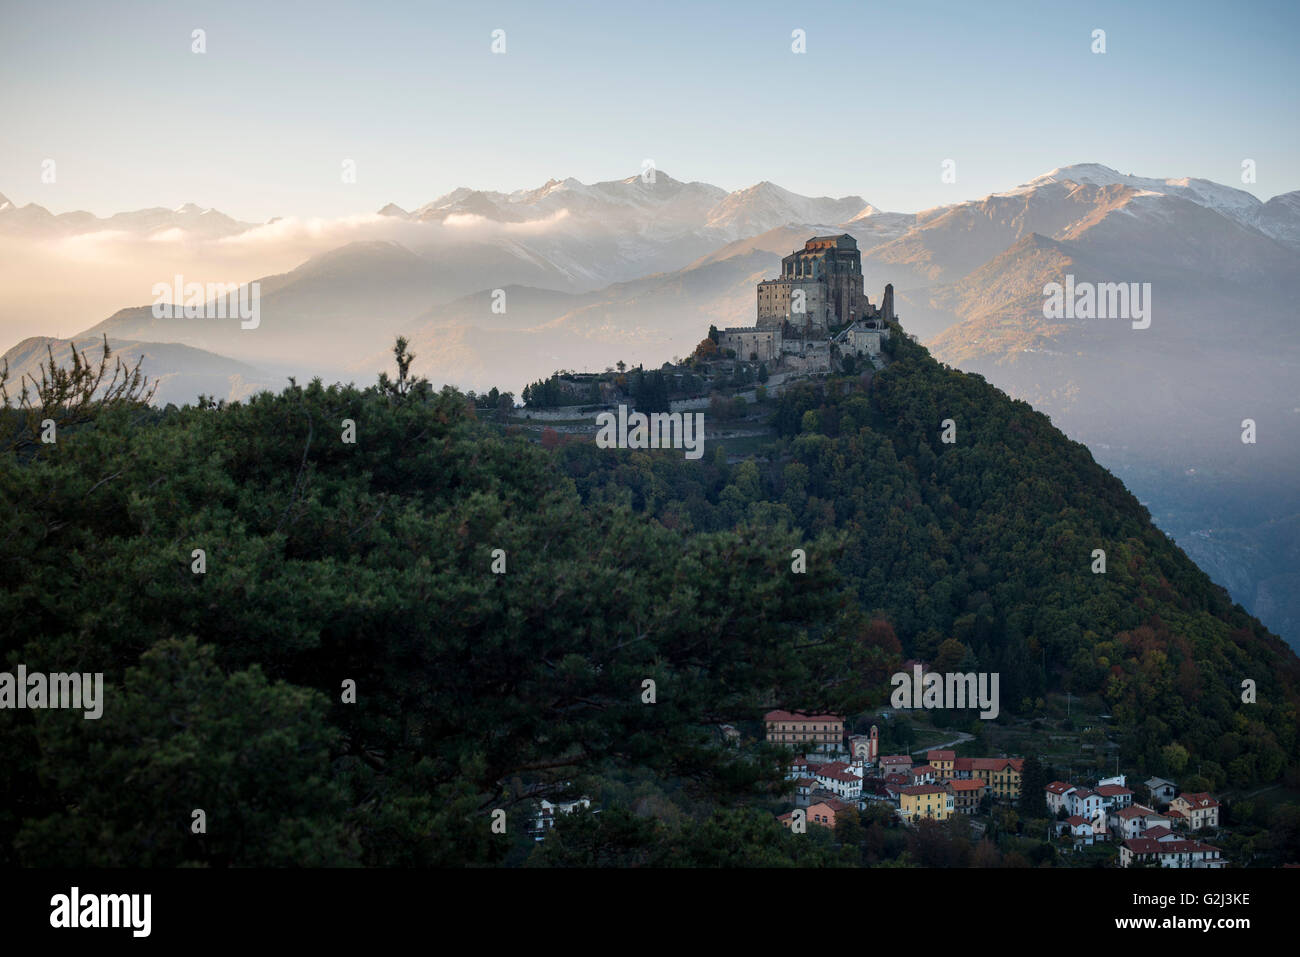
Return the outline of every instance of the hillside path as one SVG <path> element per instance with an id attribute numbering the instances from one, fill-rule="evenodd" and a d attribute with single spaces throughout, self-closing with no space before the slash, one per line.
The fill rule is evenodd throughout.
<path id="1" fill-rule="evenodd" d="M 911 754 L 922 754 L 931 750 L 938 750 L 946 748 L 950 746 L 962 743 L 973 739 L 973 735 L 963 732 L 958 732 L 958 738 L 935 745 L 919 748 L 912 751 Z"/>

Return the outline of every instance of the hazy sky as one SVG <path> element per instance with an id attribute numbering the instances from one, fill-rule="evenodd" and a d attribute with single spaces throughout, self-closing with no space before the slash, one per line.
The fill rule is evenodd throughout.
<path id="1" fill-rule="evenodd" d="M 585 182 L 631 176 L 647 158 L 671 175 L 734 189 L 767 179 L 806 195 L 858 194 L 882 209 L 912 211 L 1009 188 L 1057 166 L 1090 161 L 1149 176 L 1200 176 L 1239 186 L 1242 159 L 1256 160 L 1260 198 L 1300 188 L 1300 2 L 945 2 L 777 4 L 680 2 L 626 3 L 231 2 L 211 3 L 0 0 L 0 192 L 19 204 L 36 201 L 58 213 L 82 207 L 103 215 L 124 209 L 195 202 L 256 222 L 275 215 L 334 216 L 373 211 L 391 200 L 409 209 L 457 186 L 511 190 L 571 175 Z M 57 162 L 57 183 L 41 183 L 41 161 Z M 206 30 L 207 53 L 191 53 L 191 32 Z M 794 29 L 806 30 L 807 54 L 790 51 Z M 1093 29 L 1105 29 L 1107 53 L 1091 53 Z M 956 160 L 957 183 L 940 182 L 944 159 Z M 490 53 L 494 29 L 506 31 L 506 54 Z M 345 158 L 357 163 L 357 183 L 340 182 Z"/>

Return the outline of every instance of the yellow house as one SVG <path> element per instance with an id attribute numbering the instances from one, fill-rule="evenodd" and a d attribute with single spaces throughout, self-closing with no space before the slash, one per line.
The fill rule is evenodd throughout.
<path id="1" fill-rule="evenodd" d="M 1196 793 L 1186 793 L 1175 798 L 1170 804 L 1170 816 L 1175 812 L 1180 813 L 1189 830 L 1197 830 L 1203 827 L 1218 827 L 1219 804 L 1211 795 L 1205 792 Z"/>
<path id="2" fill-rule="evenodd" d="M 945 781 L 952 779 L 954 775 L 955 752 L 951 750 L 929 750 L 926 755 L 927 763 L 934 768 L 936 780 Z"/>
<path id="3" fill-rule="evenodd" d="M 963 763 L 968 763 L 968 773 L 957 777 L 982 778 L 989 786 L 994 797 L 1011 801 L 1018 800 L 1021 792 L 1022 758 L 975 758 L 971 759 L 959 759 L 957 763 L 959 772 Z"/>
<path id="4" fill-rule="evenodd" d="M 900 812 L 904 820 L 912 822 L 925 818 L 941 821 L 945 820 L 954 813 L 954 799 L 952 794 L 941 784 L 924 784 L 901 788 L 899 792 Z"/>

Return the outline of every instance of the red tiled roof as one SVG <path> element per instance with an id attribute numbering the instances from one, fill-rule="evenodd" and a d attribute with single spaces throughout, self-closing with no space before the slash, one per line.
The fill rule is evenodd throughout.
<path id="1" fill-rule="evenodd" d="M 1065 822 L 1072 827 L 1076 827 L 1082 825 L 1087 825 L 1089 822 L 1085 819 L 1079 816 L 1069 816 Z"/>
<path id="2" fill-rule="evenodd" d="M 861 780 L 857 776 L 846 771 L 831 769 L 827 765 L 817 772 L 820 777 L 847 783 L 855 783 Z"/>
<path id="3" fill-rule="evenodd" d="M 1203 809 L 1217 807 L 1219 803 L 1208 792 L 1199 792 L 1195 793 L 1184 793 L 1174 800 L 1183 800 L 1190 804 L 1193 809 Z"/>
<path id="4" fill-rule="evenodd" d="M 829 798 L 816 802 L 810 805 L 810 809 L 819 805 L 829 808 L 833 812 L 838 813 L 849 808 L 851 806 L 835 798 Z"/>
<path id="5" fill-rule="evenodd" d="M 944 786 L 937 784 L 924 784 L 901 788 L 900 793 L 910 795 L 919 795 L 937 793 L 946 793 Z"/>
<path id="6" fill-rule="evenodd" d="M 1052 781 L 1046 788 L 1047 791 L 1054 794 L 1062 795 L 1069 791 L 1075 787 L 1067 782 L 1057 781 Z"/>
<path id="7" fill-rule="evenodd" d="M 983 789 L 986 785 L 983 779 L 976 778 L 974 779 L 954 779 L 946 782 L 947 787 L 954 791 L 971 791 Z"/>
<path id="8" fill-rule="evenodd" d="M 1177 853 L 1218 852 L 1219 848 L 1193 841 L 1185 840 L 1166 842 L 1161 842 L 1148 838 L 1143 837 L 1126 840 L 1123 844 L 1135 853 L 1142 854 L 1156 853 L 1163 854 Z"/>
<path id="9" fill-rule="evenodd" d="M 983 770 L 1000 771 L 1010 767 L 1018 772 L 1023 769 L 1023 758 L 973 758 L 970 770 Z"/>
<path id="10" fill-rule="evenodd" d="M 1113 797 L 1126 794 L 1130 795 L 1134 793 L 1125 787 L 1117 785 L 1100 785 L 1096 790 L 1097 793 L 1107 797 Z"/>
<path id="11" fill-rule="evenodd" d="M 1152 809 L 1139 805 L 1133 805 L 1116 812 L 1117 816 L 1125 820 L 1151 815 L 1158 816 Z"/>
<path id="12" fill-rule="evenodd" d="M 843 716 L 824 714 L 808 714 L 778 710 L 774 710 L 764 715 L 764 722 L 771 722 L 782 721 L 798 723 L 821 722 L 819 723 L 843 722 Z"/>
<path id="13" fill-rule="evenodd" d="M 955 759 L 955 752 L 951 750 L 932 750 L 926 752 L 926 759 L 931 762 L 936 761 L 951 761 Z"/>
<path id="14" fill-rule="evenodd" d="M 1161 849 L 1162 845 L 1155 840 L 1143 838 L 1134 838 L 1124 841 L 1124 846 L 1134 853 L 1139 854 L 1149 854 L 1156 853 Z"/>

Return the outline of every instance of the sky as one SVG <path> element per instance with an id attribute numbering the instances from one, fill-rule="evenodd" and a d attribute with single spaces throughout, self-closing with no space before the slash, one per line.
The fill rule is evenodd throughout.
<path id="1" fill-rule="evenodd" d="M 915 211 L 1008 189 L 1059 166 L 1092 161 L 1144 176 L 1198 176 L 1250 190 L 1262 199 L 1300 188 L 1300 2 L 949 2 L 777 4 L 663 0 L 645 3 L 162 2 L 0 1 L 0 192 L 19 205 L 35 201 L 57 213 L 82 208 L 99 214 L 192 202 L 256 223 L 275 216 L 332 217 L 373 212 L 388 202 L 412 209 L 458 186 L 509 191 L 571 176 L 587 183 L 633 176 L 648 159 L 672 177 L 736 189 L 767 179 L 803 195 L 858 195 L 882 210 Z M 1240 181 L 1245 159 L 1255 160 L 1256 183 Z M 55 160 L 55 183 L 41 182 L 42 162 Z M 206 53 L 192 52 L 195 29 L 205 30 Z M 792 52 L 794 30 L 805 31 L 806 53 Z M 1105 30 L 1106 53 L 1091 52 L 1097 29 Z M 494 30 L 504 30 L 505 53 L 492 53 Z M 343 161 L 355 162 L 356 182 L 343 183 Z M 952 160 L 956 182 L 943 182 L 944 160 Z"/>

